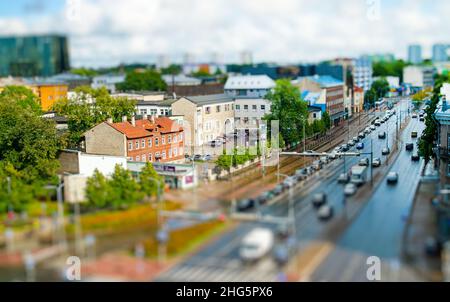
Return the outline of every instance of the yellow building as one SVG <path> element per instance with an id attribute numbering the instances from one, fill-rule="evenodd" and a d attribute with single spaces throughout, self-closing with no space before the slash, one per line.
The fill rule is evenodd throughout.
<path id="1" fill-rule="evenodd" d="M 40 99 L 41 106 L 43 111 L 49 111 L 57 100 L 67 97 L 68 89 L 68 85 L 61 83 L 37 83 L 39 84 L 34 84 L 30 87 L 33 91 Z"/>

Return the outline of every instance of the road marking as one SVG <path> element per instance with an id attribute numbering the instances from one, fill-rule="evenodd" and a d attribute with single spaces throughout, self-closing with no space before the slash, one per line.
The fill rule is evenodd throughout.
<path id="1" fill-rule="evenodd" d="M 309 280 L 315 271 L 331 252 L 333 249 L 333 245 L 328 242 L 315 242 L 311 244 L 294 260 L 297 267 L 294 267 L 294 273 L 298 273 L 302 281 L 303 280 Z"/>

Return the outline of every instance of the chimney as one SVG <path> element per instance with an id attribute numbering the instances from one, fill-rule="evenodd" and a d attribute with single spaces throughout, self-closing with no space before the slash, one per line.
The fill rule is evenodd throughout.
<path id="1" fill-rule="evenodd" d="M 113 123 L 113 119 L 111 117 L 107 119 L 107 123 L 112 124 Z"/>
<path id="2" fill-rule="evenodd" d="M 135 116 L 132 116 L 131 121 L 132 126 L 135 127 L 136 125 L 136 121 Z"/>
<path id="3" fill-rule="evenodd" d="M 122 116 L 122 122 L 126 122 L 127 120 L 127 116 Z"/>

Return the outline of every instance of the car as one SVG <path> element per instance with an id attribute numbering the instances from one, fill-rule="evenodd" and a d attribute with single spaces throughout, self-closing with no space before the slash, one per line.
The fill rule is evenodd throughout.
<path id="1" fill-rule="evenodd" d="M 272 191 L 273 194 L 277 196 L 281 194 L 283 192 L 284 188 L 282 185 L 277 185 Z"/>
<path id="2" fill-rule="evenodd" d="M 414 144 L 412 143 L 407 143 L 405 146 L 406 151 L 413 151 L 414 149 Z"/>
<path id="3" fill-rule="evenodd" d="M 323 165 L 323 163 L 319 160 L 315 160 L 317 161 L 314 161 L 312 165 L 313 169 L 317 171 L 322 169 Z"/>
<path id="4" fill-rule="evenodd" d="M 256 261 L 260 259 L 266 255 L 272 250 L 274 242 L 274 235 L 271 229 L 263 228 L 255 228 L 248 233 L 242 240 L 241 245 L 239 249 L 239 254 L 242 260 L 247 261 Z"/>
<path id="5" fill-rule="evenodd" d="M 333 214 L 334 211 L 332 206 L 328 205 L 324 205 L 320 207 L 317 213 L 317 215 L 319 219 L 324 221 L 329 219 L 332 218 Z"/>
<path id="6" fill-rule="evenodd" d="M 282 224 L 279 224 L 276 230 L 276 233 L 278 237 L 283 238 L 283 239 L 288 237 L 291 233 L 291 228 L 290 230 L 289 224 L 285 223 L 280 223 Z"/>
<path id="7" fill-rule="evenodd" d="M 217 139 L 212 141 L 208 144 L 212 147 L 215 147 L 222 146 L 224 142 L 223 139 Z"/>
<path id="8" fill-rule="evenodd" d="M 386 137 L 386 132 L 383 131 L 378 133 L 378 138 L 381 139 L 385 139 Z"/>
<path id="9" fill-rule="evenodd" d="M 328 157 L 330 160 L 334 160 L 337 159 L 338 155 L 337 156 L 336 152 L 333 152 L 329 154 Z"/>
<path id="10" fill-rule="evenodd" d="M 370 134 L 371 133 L 371 129 L 370 128 L 366 128 L 364 131 L 365 134 Z"/>
<path id="11" fill-rule="evenodd" d="M 293 177 L 289 177 L 284 180 L 282 184 L 285 189 L 288 189 L 294 186 L 296 181 L 295 181 Z"/>
<path id="12" fill-rule="evenodd" d="M 369 158 L 362 158 L 364 159 L 360 159 L 359 164 L 359 166 L 368 166 L 370 161 L 369 162 Z"/>
<path id="13" fill-rule="evenodd" d="M 237 202 L 237 204 L 236 209 L 237 207 L 237 211 L 241 212 L 245 212 L 253 208 L 254 208 L 255 204 L 254 200 L 250 199 L 244 199 Z"/>
<path id="14" fill-rule="evenodd" d="M 323 164 L 327 164 L 329 163 L 329 159 L 328 156 L 323 156 L 320 158 L 320 162 Z"/>
<path id="15" fill-rule="evenodd" d="M 412 155 L 411 158 L 412 161 L 420 161 L 420 156 L 416 153 Z"/>
<path id="16" fill-rule="evenodd" d="M 386 155 L 390 154 L 390 149 L 386 147 L 382 149 L 382 155 Z"/>
<path id="17" fill-rule="evenodd" d="M 305 153 L 311 154 L 316 153 L 312 150 L 309 150 L 305 151 Z"/>
<path id="18" fill-rule="evenodd" d="M 347 152 L 349 149 L 349 145 L 347 144 L 343 144 L 341 147 L 341 152 Z"/>
<path id="19" fill-rule="evenodd" d="M 424 122 L 425 120 L 425 118 L 424 117 L 420 117 L 419 120 L 420 122 Z"/>
<path id="20" fill-rule="evenodd" d="M 366 135 L 365 136 L 364 132 L 362 132 L 358 134 L 358 136 L 360 139 L 364 139 Z"/>
<path id="21" fill-rule="evenodd" d="M 352 140 L 356 143 L 358 143 L 360 140 L 361 139 L 357 136 L 353 137 Z"/>
<path id="22" fill-rule="evenodd" d="M 352 140 L 350 140 L 347 144 L 352 147 L 355 146 L 355 142 Z"/>
<path id="23" fill-rule="evenodd" d="M 372 167 L 380 167 L 381 165 L 381 159 L 379 158 L 374 158 L 372 162 Z"/>
<path id="24" fill-rule="evenodd" d="M 212 156 L 208 154 L 204 154 L 206 155 L 203 155 L 201 160 L 204 161 L 210 161 L 212 158 Z"/>
<path id="25" fill-rule="evenodd" d="M 357 190 L 357 186 L 355 184 L 351 183 L 350 183 L 346 185 L 344 189 L 344 194 L 347 196 L 351 196 L 355 194 Z"/>
<path id="26" fill-rule="evenodd" d="M 312 203 L 314 208 L 319 208 L 325 204 L 327 203 L 327 197 L 326 193 L 320 192 L 322 193 L 317 193 L 313 195 Z"/>
<path id="27" fill-rule="evenodd" d="M 341 147 L 339 146 L 337 147 L 335 147 L 333 151 L 334 153 L 338 153 L 341 152 Z"/>
<path id="28" fill-rule="evenodd" d="M 377 128 L 378 127 L 382 125 L 381 124 L 380 120 L 376 120 L 374 124 Z"/>
<path id="29" fill-rule="evenodd" d="M 417 118 L 417 114 L 413 113 L 412 116 L 412 118 Z"/>
<path id="30" fill-rule="evenodd" d="M 364 149 L 364 143 L 359 143 L 356 145 L 356 149 L 360 150 Z"/>
<path id="31" fill-rule="evenodd" d="M 380 119 L 380 123 L 383 124 L 386 122 L 384 119 Z"/>
<path id="32" fill-rule="evenodd" d="M 411 133 L 411 138 L 417 138 L 418 136 L 418 132 L 414 131 L 412 132 Z"/>
<path id="33" fill-rule="evenodd" d="M 376 130 L 376 126 L 375 125 L 371 125 L 370 128 L 372 130 Z"/>
<path id="34" fill-rule="evenodd" d="M 288 263 L 290 258 L 295 254 L 296 250 L 296 246 L 295 241 L 292 237 L 288 237 L 288 239 L 283 242 L 276 244 L 274 248 L 273 249 L 273 257 L 275 261 L 278 265 L 282 266 Z"/>
<path id="35" fill-rule="evenodd" d="M 341 173 L 338 178 L 338 183 L 345 183 L 345 184 L 349 182 L 350 180 L 350 176 L 346 173 Z"/>
<path id="36" fill-rule="evenodd" d="M 193 159 L 195 160 L 193 161 L 198 161 L 202 160 L 202 155 L 198 154 L 196 154 L 197 155 L 194 155 Z"/>
<path id="37" fill-rule="evenodd" d="M 442 247 L 438 240 L 436 238 L 432 237 L 427 237 L 425 241 L 425 253 L 429 256 L 434 257 L 438 257 L 441 253 Z"/>
<path id="38" fill-rule="evenodd" d="M 397 172 L 389 172 L 387 176 L 387 183 L 390 184 L 396 184 L 398 181 L 399 176 Z"/>

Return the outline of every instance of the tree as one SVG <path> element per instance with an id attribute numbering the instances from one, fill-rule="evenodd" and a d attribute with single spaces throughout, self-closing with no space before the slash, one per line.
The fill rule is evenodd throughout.
<path id="1" fill-rule="evenodd" d="M 283 139 L 288 145 L 299 141 L 302 139 L 303 127 L 307 125 L 308 113 L 307 103 L 302 100 L 301 101 L 299 89 L 293 86 L 289 80 L 278 80 L 274 89 L 266 95 L 266 99 L 270 101 L 271 105 L 271 113 L 264 117 L 269 123 L 273 120 L 278 120 L 280 124 L 280 133 Z"/>
<path id="2" fill-rule="evenodd" d="M 322 119 L 321 119 L 325 128 L 325 130 L 327 130 L 331 128 L 331 119 L 328 112 L 324 111 L 322 115 Z"/>
<path id="3" fill-rule="evenodd" d="M 144 195 L 139 185 L 136 181 L 132 176 L 130 171 L 116 164 L 115 170 L 111 178 L 110 183 L 111 189 L 110 200 L 111 206 L 115 209 L 124 209 L 129 207 L 129 206 L 138 202 L 144 197 Z"/>
<path id="4" fill-rule="evenodd" d="M 24 174 L 28 182 L 35 180 L 48 180 L 53 179 L 58 168 L 57 154 L 58 150 L 64 147 L 57 135 L 57 131 L 54 122 L 40 117 L 36 112 L 29 110 L 13 97 L 10 102 L 0 102 L 0 161 L 8 162 L 17 170 Z"/>
<path id="5" fill-rule="evenodd" d="M 93 77 L 98 75 L 99 73 L 96 71 L 92 69 L 84 68 L 75 68 L 77 69 L 73 69 L 70 71 L 72 74 L 81 75 L 79 76 Z"/>
<path id="6" fill-rule="evenodd" d="M 141 189 L 148 197 L 155 196 L 158 194 L 158 189 L 159 189 L 161 193 L 164 188 L 164 179 L 160 176 L 157 173 L 154 168 L 152 164 L 148 162 L 142 170 L 139 176 L 140 183 L 140 187 Z"/>
<path id="7" fill-rule="evenodd" d="M 180 65 L 172 64 L 171 65 L 165 68 L 161 68 L 161 74 L 166 75 L 177 75 L 181 73 L 182 71 L 182 67 Z"/>
<path id="8" fill-rule="evenodd" d="M 67 98 L 57 101 L 54 106 L 53 109 L 60 114 L 67 117 L 68 121 L 68 144 L 72 147 L 76 147 L 79 143 L 84 133 L 91 128 L 100 123 L 105 121 L 109 118 L 112 118 L 114 122 L 120 122 L 123 116 L 132 116 L 135 112 L 136 101 L 121 97 L 112 97 L 105 88 L 95 89 L 88 87 L 78 87 L 75 91 L 75 97 L 69 99 Z"/>
<path id="9" fill-rule="evenodd" d="M 106 177 L 96 169 L 92 177 L 88 178 L 86 188 L 86 197 L 89 204 L 94 206 L 100 209 L 105 208 L 110 204 L 111 187 Z"/>
<path id="10" fill-rule="evenodd" d="M 207 77 L 210 77 L 211 75 L 210 73 L 204 70 L 201 70 L 194 72 L 190 75 L 197 78 Z"/>
<path id="11" fill-rule="evenodd" d="M 372 89 L 375 91 L 377 99 L 385 97 L 388 92 L 389 92 L 390 88 L 388 81 L 384 78 L 382 78 L 378 80 L 373 82 L 371 88 Z"/>
<path id="12" fill-rule="evenodd" d="M 377 91 L 376 93 L 375 89 L 372 88 L 366 92 L 364 96 L 364 103 L 372 107 L 374 106 L 377 99 Z"/>
<path id="13" fill-rule="evenodd" d="M 147 70 L 143 72 L 134 71 L 127 73 L 125 81 L 122 83 L 117 84 L 117 89 L 123 91 L 165 91 L 167 88 L 167 84 L 163 80 L 160 73 L 156 71 L 152 70 Z"/>
<path id="14" fill-rule="evenodd" d="M 40 105 L 40 101 L 37 95 L 36 95 L 28 88 L 24 86 L 6 86 L 0 94 L 0 102 L 15 102 L 19 106 L 24 109 L 32 111 L 34 113 L 39 114 L 43 113 Z"/>
<path id="15" fill-rule="evenodd" d="M 400 78 L 400 82 L 402 82 L 403 74 L 403 69 L 410 64 L 405 62 L 402 60 L 397 60 L 393 61 L 386 61 L 374 62 L 373 65 L 373 76 L 378 77 L 380 77 L 395 76 Z"/>

